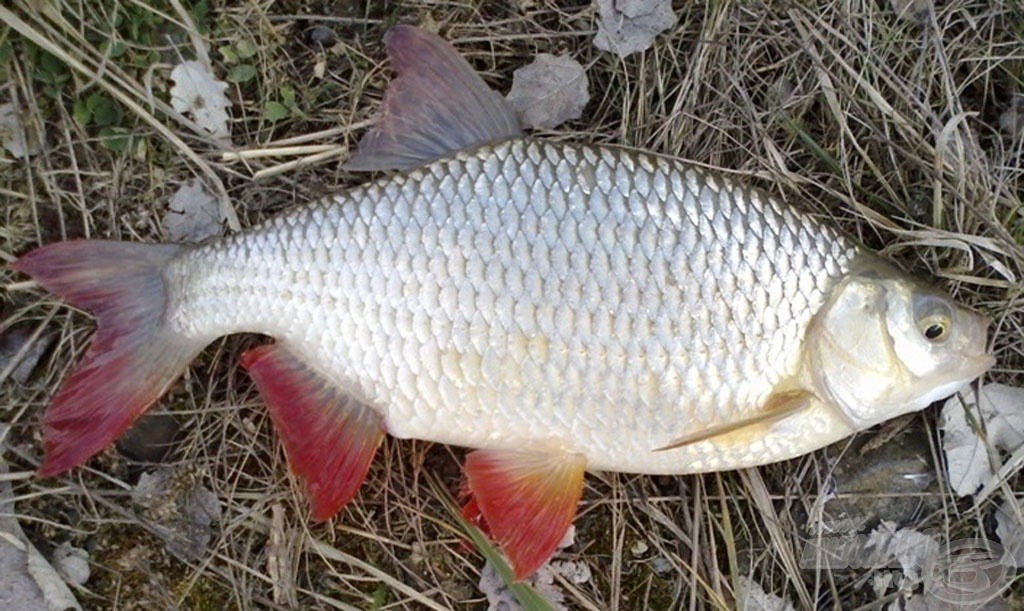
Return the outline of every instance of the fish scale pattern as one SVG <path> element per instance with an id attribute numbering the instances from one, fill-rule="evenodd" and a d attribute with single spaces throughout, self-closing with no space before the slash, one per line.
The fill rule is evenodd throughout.
<path id="1" fill-rule="evenodd" d="M 806 327 L 858 252 L 844 237 L 761 193 L 684 163 L 618 149 L 550 143 L 523 138 L 460 153 L 411 172 L 383 178 L 316 205 L 279 216 L 257 230 L 187 252 L 167 271 L 176 296 L 169 315 L 181 333 L 206 338 L 241 331 L 271 334 L 331 382 L 381 411 L 392 434 L 476 447 L 512 447 L 551 441 L 585 454 L 590 468 L 637 472 L 682 473 L 757 464 L 802 453 L 814 428 L 828 427 L 809 413 L 800 431 L 736 448 L 704 442 L 665 452 L 654 451 L 677 437 L 756 414 L 775 386 L 799 368 Z"/>

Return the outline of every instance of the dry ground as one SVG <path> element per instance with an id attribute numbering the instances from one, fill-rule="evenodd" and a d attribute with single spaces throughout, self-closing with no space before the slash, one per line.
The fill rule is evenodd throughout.
<path id="1" fill-rule="evenodd" d="M 403 22 L 435 28 L 461 50 L 494 88 L 507 92 L 513 71 L 540 52 L 570 55 L 586 66 L 593 96 L 583 118 L 545 137 L 648 148 L 722 169 L 835 222 L 910 270 L 934 276 L 960 299 L 993 317 L 996 366 L 989 379 L 1024 384 L 1021 290 L 1010 278 L 1024 273 L 1021 173 L 1023 138 L 1013 136 L 1012 109 L 1023 111 L 1024 15 L 1019 5 L 967 0 L 924 10 L 914 18 L 899 17 L 888 2 L 676 2 L 679 23 L 644 53 L 621 59 L 592 46 L 598 15 L 590 3 L 541 0 L 373 2 L 271 1 L 12 0 L 0 31 L 0 59 L 6 78 L 0 97 L 26 108 L 45 145 L 37 156 L 0 160 L 0 257 L 8 261 L 37 245 L 82 235 L 151 242 L 163 239 L 161 219 L 173 190 L 195 177 L 230 201 L 242 227 L 353 182 L 339 165 L 372 116 L 389 76 L 380 39 L 390 23 Z M 387 440 L 357 501 L 329 525 L 312 525 L 254 390 L 236 363 L 249 338 L 230 337 L 211 345 L 159 408 L 178 417 L 184 438 L 172 459 L 214 492 L 224 508 L 208 549 L 193 561 L 177 560 L 154 535 L 156 523 L 128 499 L 140 470 L 113 450 L 62 478 L 40 481 L 28 476 L 39 461 L 38 418 L 55 386 L 87 344 L 91 321 L 29 286 L 0 292 L 0 331 L 56 340 L 25 384 L 0 371 L 0 418 L 14 425 L 9 440 L 21 522 L 45 553 L 66 540 L 90 551 L 94 575 L 77 594 L 88 608 L 484 608 L 477 585 L 482 559 L 467 548 L 433 483 L 457 490 L 461 449 Z M 726 608 L 733 606 L 738 576 L 749 575 L 799 607 L 855 608 L 876 602 L 868 569 L 833 571 L 799 568 L 795 559 L 829 509 L 822 501 L 834 467 L 883 433 L 869 431 L 846 443 L 785 464 L 743 472 L 681 477 L 588 476 L 576 542 L 561 557 L 588 562 L 594 576 L 566 589 L 570 607 L 582 609 Z M 232 148 L 253 151 L 286 144 L 326 145 L 307 154 L 226 160 L 211 139 L 166 111 L 169 65 L 196 57 L 197 40 L 206 41 L 218 77 L 248 63 L 256 72 L 232 85 Z M 948 537 L 991 536 L 992 500 L 977 506 L 948 492 L 936 444 L 923 444 L 934 484 L 905 526 L 934 529 Z M 905 420 L 903 434 L 936 441 L 934 408 Z M 104 116 L 84 123 L 75 120 L 75 102 L 99 92 Z M 288 116 L 271 121 L 266 101 L 282 102 Z M 887 496 L 885 484 L 862 495 L 869 504 Z M 22 280 L 0 269 L 0 287 Z M 1009 473 L 1004 493 L 1017 489 L 1019 478 Z"/>

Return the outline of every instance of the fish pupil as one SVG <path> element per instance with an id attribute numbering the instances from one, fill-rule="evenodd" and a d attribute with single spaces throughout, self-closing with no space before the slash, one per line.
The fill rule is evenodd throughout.
<path id="1" fill-rule="evenodd" d="M 936 340 L 942 337 L 945 333 L 945 326 L 939 323 L 933 323 L 926 328 L 924 332 L 925 337 L 929 340 Z"/>

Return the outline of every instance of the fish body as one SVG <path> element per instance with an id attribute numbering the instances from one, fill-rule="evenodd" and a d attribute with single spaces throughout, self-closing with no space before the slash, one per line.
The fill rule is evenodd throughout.
<path id="1" fill-rule="evenodd" d="M 677 160 L 615 148 L 547 142 L 524 137 L 511 112 L 445 41 L 414 28 L 398 26 L 388 34 L 389 54 L 399 73 L 385 97 L 382 122 L 364 137 L 350 170 L 401 170 L 311 206 L 297 208 L 243 233 L 197 245 L 154 245 L 91 241 L 50 244 L 25 255 L 12 265 L 71 303 L 96 315 L 98 331 L 83 359 L 43 415 L 46 456 L 39 473 L 51 476 L 80 464 L 110 443 L 169 388 L 207 343 L 232 332 L 260 333 L 274 338 L 240 357 L 269 409 L 293 471 L 304 482 L 315 520 L 333 517 L 355 494 L 385 433 L 467 446 L 465 516 L 485 522 L 523 579 L 550 557 L 574 517 L 586 469 L 675 474 L 748 467 L 797 456 L 948 395 L 990 368 L 985 319 L 878 259 L 829 226 L 759 191 Z"/>
<path id="2" fill-rule="evenodd" d="M 464 152 L 401 175 L 384 178 L 314 206 L 287 213 L 254 230 L 186 251 L 167 267 L 166 280 L 173 296 L 168 321 L 179 335 L 205 341 L 233 332 L 261 332 L 288 344 L 301 359 L 383 414 L 390 434 L 479 448 L 507 448 L 549 439 L 584 455 L 591 469 L 652 473 L 684 473 L 751 466 L 799 455 L 850 434 L 849 425 L 826 410 L 807 410 L 775 434 L 721 447 L 711 441 L 664 452 L 655 451 L 686 432 L 754 416 L 781 382 L 799 376 L 807 327 L 836 284 L 857 260 L 858 250 L 836 232 L 760 193 L 674 160 L 617 149 L 516 139 Z"/>

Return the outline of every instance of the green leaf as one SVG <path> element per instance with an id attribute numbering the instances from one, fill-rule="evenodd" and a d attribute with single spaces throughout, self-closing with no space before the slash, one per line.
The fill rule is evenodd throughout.
<path id="1" fill-rule="evenodd" d="M 55 98 L 59 96 L 64 85 L 70 78 L 70 73 L 67 67 L 55 56 L 45 51 L 40 51 L 35 63 L 32 74 L 34 80 L 49 86 L 44 88 L 44 91 L 51 97 Z"/>
<path id="2" fill-rule="evenodd" d="M 235 49 L 237 52 L 238 56 L 244 59 L 248 59 L 254 56 L 258 50 L 257 46 L 251 40 L 243 39 L 235 43 Z"/>
<path id="3" fill-rule="evenodd" d="M 92 115 L 93 122 L 99 127 L 103 127 L 119 125 L 123 117 L 123 113 L 117 104 L 108 100 L 104 104 L 93 110 Z"/>
<path id="4" fill-rule="evenodd" d="M 296 97 L 294 89 L 289 86 L 283 86 L 279 88 L 279 92 L 283 104 L 290 109 L 294 109 L 296 105 Z"/>
<path id="5" fill-rule="evenodd" d="M 131 148 L 130 154 L 137 160 L 144 161 L 147 159 L 149 148 L 148 141 L 144 138 L 139 138 L 133 137 L 129 140 L 135 144 Z"/>
<path id="6" fill-rule="evenodd" d="M 36 67 L 33 71 L 33 76 L 34 80 L 44 84 L 50 84 L 54 83 L 54 75 L 40 67 Z"/>
<path id="7" fill-rule="evenodd" d="M 209 3 L 204 0 L 192 6 L 191 11 L 193 19 L 197 24 L 205 22 L 205 20 L 210 10 Z"/>
<path id="8" fill-rule="evenodd" d="M 231 64 L 238 63 L 239 57 L 232 45 L 222 45 L 217 48 L 217 50 L 223 57 L 225 62 Z"/>
<path id="9" fill-rule="evenodd" d="M 107 39 L 101 43 L 101 52 L 109 58 L 112 59 L 116 59 L 122 56 L 127 51 L 127 47 L 123 42 Z"/>
<path id="10" fill-rule="evenodd" d="M 159 52 L 155 50 L 144 53 L 131 54 L 133 58 L 132 63 L 143 70 L 146 70 L 153 65 L 161 61 L 161 57 Z"/>
<path id="11" fill-rule="evenodd" d="M 84 127 L 90 124 L 92 116 L 92 112 L 86 100 L 86 99 L 79 98 L 79 99 L 75 101 L 73 108 L 73 118 L 79 125 Z"/>
<path id="12" fill-rule="evenodd" d="M 62 72 L 66 72 L 66 68 L 63 62 L 56 56 L 44 50 L 39 57 L 39 65 L 40 69 L 52 75 L 56 75 Z"/>
<path id="13" fill-rule="evenodd" d="M 128 149 L 131 142 L 131 137 L 128 129 L 117 127 L 104 127 L 99 131 L 100 141 L 101 145 L 112 151 L 119 152 L 123 152 Z"/>
<path id="14" fill-rule="evenodd" d="M 240 64 L 233 67 L 227 76 L 227 81 L 234 83 L 243 83 L 253 79 L 257 73 L 255 67 L 250 64 Z"/>
<path id="15" fill-rule="evenodd" d="M 100 127 L 104 127 L 118 125 L 123 118 L 123 112 L 118 104 L 106 96 L 100 93 L 94 93 L 87 98 L 86 104 L 90 112 L 91 120 L 94 124 Z"/>
<path id="16" fill-rule="evenodd" d="M 370 608 L 371 611 L 377 611 L 382 608 L 387 600 L 388 589 L 385 583 L 381 583 L 375 591 L 372 600 Z"/>
<path id="17" fill-rule="evenodd" d="M 273 122 L 287 118 L 290 114 L 288 109 L 285 105 L 275 101 L 269 101 L 265 104 L 264 111 L 264 118 Z"/>

